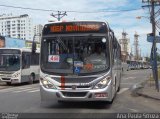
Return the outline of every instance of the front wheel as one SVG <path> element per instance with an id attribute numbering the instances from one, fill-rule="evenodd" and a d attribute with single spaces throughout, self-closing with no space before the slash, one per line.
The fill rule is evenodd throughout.
<path id="1" fill-rule="evenodd" d="M 11 86 L 11 82 L 7 82 L 6 81 L 7 85 Z"/>
<path id="2" fill-rule="evenodd" d="M 120 83 L 117 91 L 118 93 L 120 90 Z"/>
<path id="3" fill-rule="evenodd" d="M 121 87 L 121 73 L 120 75 L 120 80 L 119 85 L 117 91 L 118 93 L 120 91 Z"/>

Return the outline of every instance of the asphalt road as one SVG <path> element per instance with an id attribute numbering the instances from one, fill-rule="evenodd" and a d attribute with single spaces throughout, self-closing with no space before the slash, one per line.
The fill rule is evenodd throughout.
<path id="1" fill-rule="evenodd" d="M 22 113 L 80 113 L 78 114 L 85 113 L 95 114 L 106 113 L 113 113 L 134 112 L 159 112 L 160 102 L 142 97 L 133 97 L 131 94 L 130 88 L 135 84 L 143 81 L 147 79 L 147 78 L 151 72 L 151 70 L 131 70 L 133 71 L 128 71 L 124 73 L 121 84 L 121 89 L 119 93 L 117 95 L 113 103 L 114 104 L 107 104 L 95 102 L 76 102 L 58 103 L 57 101 L 53 100 L 53 102 L 45 103 L 41 103 L 40 98 L 39 85 L 38 83 L 34 84 L 31 85 L 27 84 L 12 86 L 6 86 L 7 88 L 0 89 L 0 112 L 8 112 L 13 113 L 17 112 Z"/>

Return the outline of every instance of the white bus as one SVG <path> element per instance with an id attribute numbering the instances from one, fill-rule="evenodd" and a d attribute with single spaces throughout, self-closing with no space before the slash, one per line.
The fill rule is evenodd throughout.
<path id="1" fill-rule="evenodd" d="M 24 82 L 28 82 L 32 83 L 37 80 L 38 82 L 39 78 L 39 55 L 40 53 L 37 49 L 36 53 L 32 53 L 31 49 L 19 48 L 0 48 L 0 79 L 2 82 L 6 82 L 8 85 L 20 83 Z"/>
<path id="2" fill-rule="evenodd" d="M 116 92 L 120 90 L 121 72 L 121 49 L 119 43 L 115 37 L 114 33 L 106 22 L 96 21 L 75 21 L 71 22 L 58 22 L 45 25 L 43 30 L 41 44 L 40 69 L 40 85 L 41 101 L 55 101 L 53 100 L 62 101 L 96 101 L 113 102 Z"/>

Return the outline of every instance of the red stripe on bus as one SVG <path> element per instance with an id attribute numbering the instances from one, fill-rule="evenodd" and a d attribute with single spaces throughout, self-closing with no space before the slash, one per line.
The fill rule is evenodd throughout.
<path id="1" fill-rule="evenodd" d="M 64 76 L 61 76 L 61 89 L 64 90 L 65 90 L 65 80 Z"/>

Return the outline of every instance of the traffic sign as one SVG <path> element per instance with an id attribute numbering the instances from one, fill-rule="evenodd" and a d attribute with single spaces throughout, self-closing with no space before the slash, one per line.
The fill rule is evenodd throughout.
<path id="1" fill-rule="evenodd" d="M 154 38 L 153 36 L 147 36 L 147 41 L 149 42 L 153 42 Z M 156 43 L 160 43 L 160 36 L 155 36 L 156 42 Z"/>

